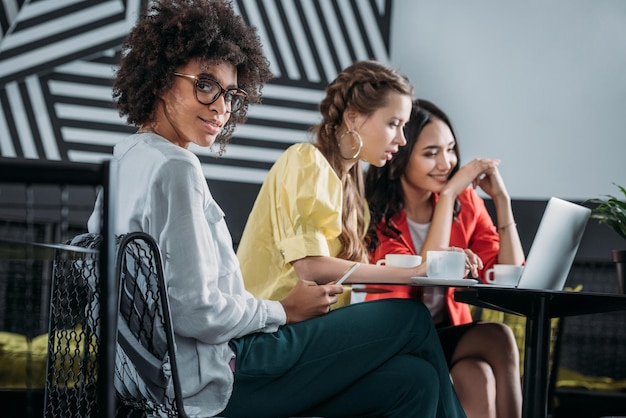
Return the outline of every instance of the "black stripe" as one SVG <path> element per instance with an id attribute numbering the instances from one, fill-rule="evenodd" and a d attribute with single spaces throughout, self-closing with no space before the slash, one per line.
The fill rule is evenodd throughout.
<path id="1" fill-rule="evenodd" d="M 76 50 L 64 55 L 60 55 L 55 59 L 36 65 L 30 67 L 23 70 L 12 73 L 0 78 L 0 86 L 14 80 L 20 79 L 32 74 L 42 73 L 44 74 L 52 68 L 56 66 L 74 61 L 81 58 L 86 55 L 96 54 L 103 49 L 111 48 L 118 45 L 125 36 L 121 35 L 119 37 L 92 47 L 80 50 Z M 0 56 L 0 60 L 4 59 Z"/>
<path id="2" fill-rule="evenodd" d="M 273 22 L 270 21 L 265 9 L 263 0 L 257 0 L 256 2 L 265 30 L 269 39 L 265 42 L 270 44 L 272 49 L 275 53 L 274 54 L 276 61 L 271 63 L 279 68 L 281 76 L 275 79 L 280 80 L 287 78 L 286 74 L 287 74 L 286 68 L 283 60 L 279 53 L 280 51 L 278 44 L 276 40 L 274 32 L 272 28 Z"/>
<path id="3" fill-rule="evenodd" d="M 370 37 L 368 35 L 371 31 L 371 29 L 369 30 L 365 27 L 356 0 L 351 0 L 351 4 L 357 25 L 359 33 L 360 33 L 359 38 L 363 41 L 366 51 L 366 53 L 369 59 L 377 59 L 376 54 L 375 54 L 370 41 Z M 374 36 L 378 35 L 376 33 Z M 381 29 L 377 28 L 379 30 Z"/>
<path id="4" fill-rule="evenodd" d="M 306 16 L 301 2 L 296 2 L 295 5 L 298 16 L 304 33 L 311 52 L 320 81 L 314 84 L 320 89 L 322 89 L 331 81 L 327 79 L 321 60 L 321 59 L 308 22 L 310 18 Z M 311 84 L 314 83 L 310 80 Z"/>
<path id="5" fill-rule="evenodd" d="M 74 151 L 91 152 L 99 154 L 103 154 L 112 155 L 113 148 L 111 146 L 95 144 L 84 143 L 72 142 L 67 142 L 67 147 L 68 151 Z"/>
<path id="6" fill-rule="evenodd" d="M 342 68 L 337 52 L 334 46 L 335 45 L 331 36 L 329 29 L 323 16 L 323 12 L 319 2 L 319 0 L 314 0 L 314 4 L 317 14 L 318 19 L 322 28 L 326 42 L 332 58 L 336 73 L 338 74 Z"/>
<path id="7" fill-rule="evenodd" d="M 66 142 L 62 139 L 61 126 L 56 115 L 55 109 L 54 107 L 55 103 L 50 92 L 48 82 L 48 78 L 42 76 L 39 80 L 40 87 L 45 101 L 45 104 L 53 132 L 54 132 L 54 136 L 57 140 L 57 147 L 62 162 L 63 161 L 68 161 L 67 149 Z"/>
<path id="8" fill-rule="evenodd" d="M 282 4 L 282 0 L 274 0 L 279 16 L 281 20 L 281 24 L 290 48 L 289 48 L 297 67 L 300 74 L 300 80 L 308 80 L 304 66 L 303 62 L 299 53 L 299 49 L 296 43 L 288 18 Z M 298 26 L 302 24 L 302 22 L 297 22 Z M 276 21 L 275 23 L 271 26 L 276 26 Z"/>
<path id="9" fill-rule="evenodd" d="M 17 131 L 15 123 L 15 119 L 13 116 L 12 108 L 9 103 L 7 94 L 6 93 L 6 89 L 0 89 L 0 104 L 3 110 L 5 118 L 5 122 L 10 135 L 10 138 L 14 148 L 15 154 L 17 158 L 23 158 L 24 156 Z"/>
<path id="10" fill-rule="evenodd" d="M 23 104 L 24 110 L 26 114 L 26 118 L 28 122 L 28 126 L 30 130 L 30 135 L 34 144 L 35 150 L 36 148 L 37 158 L 46 159 L 46 155 L 43 148 L 42 139 L 39 132 L 36 122 L 34 109 L 32 107 L 32 103 L 25 83 L 21 82 L 20 81 L 19 86 L 20 96 Z M 23 131 L 22 134 L 26 134 Z"/>
<path id="11" fill-rule="evenodd" d="M 0 53 L 0 60 L 7 59 L 42 48 L 46 48 L 53 47 L 58 42 L 66 41 L 71 38 L 90 38 L 92 32 L 123 20 L 123 15 L 117 14 L 98 21 L 93 22 L 66 30 L 59 28 L 59 32 L 54 33 L 42 38 L 38 37 L 25 44 L 22 44 L 12 49 L 5 50 Z M 101 45 L 97 47 L 98 52 L 103 49 Z M 112 44 L 118 45 L 119 41 Z M 80 48 L 75 51 L 83 50 Z M 83 53 L 79 56 L 85 56 Z M 120 37 L 115 38 L 120 40 Z"/>

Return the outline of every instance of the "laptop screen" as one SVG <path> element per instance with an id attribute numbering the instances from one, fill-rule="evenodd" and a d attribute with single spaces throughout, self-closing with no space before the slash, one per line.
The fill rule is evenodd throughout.
<path id="1" fill-rule="evenodd" d="M 566 281 L 591 213 L 591 209 L 552 196 L 548 202 L 535 236 L 526 261 L 526 265 L 518 284 L 517 288 L 552 290 L 562 290 Z"/>

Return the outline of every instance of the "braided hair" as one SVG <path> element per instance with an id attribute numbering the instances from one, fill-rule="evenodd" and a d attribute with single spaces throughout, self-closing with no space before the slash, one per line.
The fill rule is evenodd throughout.
<path id="1" fill-rule="evenodd" d="M 344 69 L 326 89 L 326 95 L 320 105 L 322 120 L 314 129 L 316 140 L 315 144 L 329 162 L 343 183 L 342 228 L 339 238 L 341 248 L 337 258 L 367 262 L 367 252 L 364 237 L 366 231 L 363 168 L 360 160 L 346 171 L 337 140 L 343 125 L 343 115 L 348 109 L 352 109 L 364 115 L 371 115 L 388 104 L 390 94 L 395 93 L 412 96 L 413 88 L 408 79 L 396 70 L 384 64 L 374 61 L 359 61 Z"/>

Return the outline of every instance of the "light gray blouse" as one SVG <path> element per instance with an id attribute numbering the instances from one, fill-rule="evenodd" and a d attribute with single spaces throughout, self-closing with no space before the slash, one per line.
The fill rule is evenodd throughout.
<path id="1" fill-rule="evenodd" d="M 177 357 L 186 411 L 193 415 L 197 413 L 215 415 L 225 408 L 232 393 L 233 376 L 228 364 L 234 354 L 227 343 L 232 339 L 256 332 L 273 332 L 286 322 L 286 314 L 278 301 L 258 300 L 245 290 L 237 258 L 232 247 L 232 239 L 224 219 L 224 214 L 211 195 L 199 161 L 195 154 L 151 133 L 142 133 L 130 136 L 114 147 L 114 158 L 118 160 L 119 188 L 115 197 L 117 203 L 115 225 L 116 234 L 138 231 L 145 231 L 156 239 L 162 252 L 177 346 Z M 89 232 L 97 232 L 100 222 L 99 203 L 89 220 Z"/>

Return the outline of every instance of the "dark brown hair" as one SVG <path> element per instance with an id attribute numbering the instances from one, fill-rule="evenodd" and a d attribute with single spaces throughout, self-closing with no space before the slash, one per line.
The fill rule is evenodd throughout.
<path id="1" fill-rule="evenodd" d="M 113 87 L 113 96 L 121 116 L 126 116 L 128 123 L 138 126 L 150 121 L 156 108 L 157 99 L 173 84 L 173 71 L 194 59 L 198 59 L 209 64 L 227 61 L 237 69 L 238 86 L 248 93 L 247 103 L 254 103 L 261 102 L 261 88 L 271 77 L 267 60 L 263 54 L 260 40 L 255 29 L 246 24 L 241 16 L 235 14 L 230 2 L 215 0 L 156 0 L 133 29 L 123 44 L 122 57 Z M 228 142 L 236 124 L 246 121 L 247 104 L 242 109 L 234 113 L 218 137 L 222 147 Z"/>
<path id="2" fill-rule="evenodd" d="M 423 129 L 435 119 L 441 120 L 448 126 L 456 142 L 455 149 L 458 163 L 451 171 L 449 179 L 460 169 L 460 156 L 457 138 L 450 120 L 446 113 L 430 101 L 419 99 L 414 101 L 410 118 L 404 129 L 407 144 L 399 149 L 398 153 L 383 167 L 376 167 L 370 166 L 366 175 L 365 184 L 365 193 L 369 206 L 371 217 L 367 240 L 369 251 L 373 251 L 379 245 L 376 228 L 380 222 L 384 221 L 383 233 L 392 238 L 400 237 L 400 231 L 391 224 L 391 218 L 404 209 L 404 196 L 402 188 L 401 179 L 405 172 L 414 148 Z M 454 210 L 455 218 L 460 211 L 460 205 L 457 198 Z"/>

